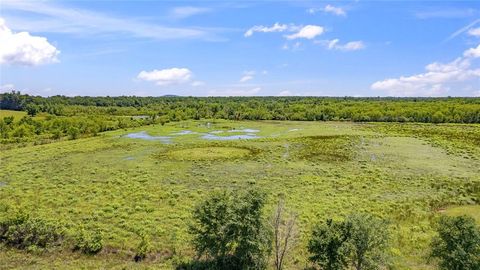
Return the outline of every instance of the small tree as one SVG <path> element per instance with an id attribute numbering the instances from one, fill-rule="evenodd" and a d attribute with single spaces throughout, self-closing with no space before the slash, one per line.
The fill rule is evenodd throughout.
<path id="1" fill-rule="evenodd" d="M 439 225 L 437 230 L 438 236 L 436 236 L 432 242 L 431 257 L 439 259 L 439 268 L 445 270 L 455 270 L 459 269 L 466 270 L 476 270 L 480 269 L 480 228 L 476 226 L 475 221 L 473 218 L 466 216 L 452 217 L 444 216 L 439 220 Z"/>
<path id="2" fill-rule="evenodd" d="M 193 243 L 199 257 L 205 255 L 214 261 L 224 264 L 228 253 L 231 253 L 233 248 L 230 243 L 233 242 L 234 235 L 229 224 L 233 218 L 233 206 L 229 194 L 226 192 L 217 192 L 214 193 L 194 210 L 193 217 L 195 224 L 190 227 L 190 233 L 194 236 Z"/>
<path id="3" fill-rule="evenodd" d="M 283 265 L 285 257 L 292 247 L 297 239 L 297 231 L 296 224 L 297 214 L 290 214 L 285 213 L 284 200 L 280 199 L 277 204 L 276 210 L 272 219 L 272 225 L 274 233 L 274 244 L 275 262 L 274 260 L 275 269 L 279 270 L 283 269 Z M 289 216 L 284 216 L 286 214 Z"/>
<path id="4" fill-rule="evenodd" d="M 352 214 L 345 221 L 337 222 L 330 219 L 325 223 L 315 227 L 308 248 L 313 255 L 309 259 L 318 264 L 323 269 L 329 270 L 340 269 L 345 269 L 350 262 L 353 267 L 358 270 L 367 269 L 376 269 L 385 264 L 387 256 L 388 240 L 389 237 L 387 225 L 385 221 L 367 214 Z"/>
<path id="5" fill-rule="evenodd" d="M 82 228 L 76 236 L 74 240 L 75 240 L 73 249 L 74 251 L 78 250 L 85 254 L 92 255 L 99 253 L 103 247 L 103 237 L 101 231 L 97 229 L 92 231 L 87 231 Z"/>
<path id="6" fill-rule="evenodd" d="M 28 104 L 25 109 L 26 109 L 28 115 L 33 117 L 34 116 L 39 112 L 40 108 L 36 105 L 32 104 Z"/>
<path id="7" fill-rule="evenodd" d="M 386 262 L 386 251 L 388 247 L 389 233 L 387 223 L 383 220 L 368 214 L 353 214 L 347 218 L 347 221 L 350 225 L 351 231 L 350 238 L 350 242 L 352 254 L 352 262 L 356 270 L 369 269 L 377 269 Z"/>
<path id="8" fill-rule="evenodd" d="M 141 240 L 138 246 L 137 247 L 136 255 L 134 257 L 134 261 L 137 262 L 144 260 L 147 256 L 150 251 L 151 247 L 150 240 L 148 236 L 145 232 L 138 233 L 141 238 Z"/>
<path id="9" fill-rule="evenodd" d="M 322 269 L 329 270 L 345 269 L 347 266 L 349 254 L 349 246 L 348 242 L 350 238 L 350 225 L 345 222 L 339 222 L 328 219 L 325 223 L 315 226 L 312 235 L 308 245 L 308 249 L 311 254 L 310 260 L 319 265 Z"/>
<path id="10" fill-rule="evenodd" d="M 220 269 L 264 269 L 266 265 L 271 239 L 267 224 L 262 217 L 262 210 L 265 203 L 265 194 L 254 190 L 250 190 L 243 192 L 218 192 L 214 193 L 205 201 L 196 208 L 193 214 L 194 224 L 190 227 L 190 231 L 193 236 L 193 243 L 199 257 L 204 255 L 215 263 Z"/>

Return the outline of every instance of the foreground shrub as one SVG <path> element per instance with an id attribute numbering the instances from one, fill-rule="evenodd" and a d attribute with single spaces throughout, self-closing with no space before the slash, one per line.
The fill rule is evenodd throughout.
<path id="1" fill-rule="evenodd" d="M 218 192 L 214 193 L 194 210 L 193 215 L 194 223 L 190 228 L 190 232 L 193 236 L 193 244 L 199 257 L 204 256 L 214 264 L 216 269 L 265 269 L 267 264 L 267 258 L 269 250 L 271 246 L 271 235 L 266 222 L 262 217 L 262 212 L 265 202 L 265 194 L 255 190 L 247 190 L 249 191 L 227 192 Z"/>
<path id="2" fill-rule="evenodd" d="M 91 255 L 96 254 L 102 250 L 103 246 L 103 237 L 100 231 L 96 230 L 92 231 L 86 231 L 82 229 L 76 236 L 74 241 L 75 241 L 73 250 L 77 251 L 77 250 L 82 252 L 82 253 Z"/>
<path id="3" fill-rule="evenodd" d="M 451 217 L 443 216 L 439 222 L 437 232 L 438 234 L 432 242 L 431 257 L 439 259 L 439 265 L 440 269 L 449 270 L 455 270 L 459 269 L 466 270 L 476 270 L 480 269 L 480 228 L 475 224 L 475 220 L 472 218 L 467 216 Z"/>
<path id="4" fill-rule="evenodd" d="M 312 255 L 310 258 L 311 261 L 319 265 L 321 269 L 330 270 L 345 269 L 347 265 L 347 261 L 350 249 L 348 241 L 349 241 L 351 228 L 347 222 L 340 222 L 329 219 L 326 223 L 318 225 L 314 228 L 311 238 L 308 245 L 308 250 Z"/>
<path id="5" fill-rule="evenodd" d="M 2 242 L 9 246 L 21 249 L 34 250 L 40 248 L 45 248 L 59 244 L 63 238 L 63 234 L 58 227 L 40 218 L 33 218 L 28 215 L 22 213 L 18 213 L 13 215 L 1 218 L 0 221 L 0 242 Z"/>
<path id="6" fill-rule="evenodd" d="M 357 270 L 368 269 L 379 269 L 386 264 L 389 234 L 387 225 L 385 221 L 367 214 L 352 214 L 344 221 L 335 221 L 329 220 L 324 224 L 317 225 L 313 230 L 312 237 L 309 242 L 308 249 L 311 254 L 310 260 L 326 270 L 347 269 L 349 265 Z"/>
<path id="7" fill-rule="evenodd" d="M 353 214 L 347 218 L 347 222 L 350 229 L 350 238 L 349 242 L 352 250 L 351 258 L 353 266 L 358 270 L 367 269 L 379 269 L 386 264 L 389 235 L 387 223 L 383 220 L 367 214 Z"/>
<path id="8" fill-rule="evenodd" d="M 145 233 L 142 233 L 140 234 L 141 240 L 138 246 L 137 247 L 136 255 L 134 256 L 134 260 L 137 262 L 144 260 L 146 257 L 151 248 L 151 246 L 150 241 L 148 237 Z"/>

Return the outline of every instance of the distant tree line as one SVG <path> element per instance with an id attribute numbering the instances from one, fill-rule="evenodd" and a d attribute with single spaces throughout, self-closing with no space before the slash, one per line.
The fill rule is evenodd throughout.
<path id="1" fill-rule="evenodd" d="M 75 116 L 67 117 L 49 115 L 38 117 L 25 116 L 19 120 L 14 120 L 14 116 L 9 116 L 0 118 L 0 143 L 5 144 L 14 143 L 33 142 L 37 144 L 41 144 L 65 138 L 71 140 L 83 137 L 95 136 L 101 132 L 125 128 L 134 127 L 151 124 L 152 122 L 151 118 L 136 118 L 124 116 L 95 115 L 89 116 Z"/>
<path id="2" fill-rule="evenodd" d="M 31 116 L 39 112 L 46 112 L 53 115 L 62 116 L 85 115 L 154 115 L 164 121 L 175 121 L 191 119 L 268 120 L 336 121 L 381 122 L 412 122 L 435 123 L 480 123 L 480 98 L 453 97 L 437 98 L 409 98 L 375 97 L 365 98 L 343 97 L 178 97 L 174 96 L 158 97 L 138 97 L 134 96 L 106 97 L 76 97 L 56 96 L 48 97 L 32 96 L 13 91 L 9 93 L 0 94 L 0 109 L 19 110 L 27 111 Z"/>

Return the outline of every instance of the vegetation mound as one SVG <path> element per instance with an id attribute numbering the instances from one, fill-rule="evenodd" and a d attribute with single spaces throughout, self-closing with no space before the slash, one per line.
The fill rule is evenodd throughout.
<path id="1" fill-rule="evenodd" d="M 252 153 L 249 149 L 236 147 L 218 147 L 198 147 L 187 149 L 174 150 L 167 153 L 167 157 L 171 159 L 178 160 L 186 160 L 190 161 L 195 160 L 202 160 L 235 159 L 244 157 L 248 156 Z"/>

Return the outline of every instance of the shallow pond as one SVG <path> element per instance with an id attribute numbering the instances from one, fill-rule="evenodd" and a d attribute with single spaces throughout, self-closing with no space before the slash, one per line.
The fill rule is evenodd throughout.
<path id="1" fill-rule="evenodd" d="M 252 129 L 235 129 L 227 131 L 232 133 L 235 132 L 250 133 L 255 133 L 260 132 L 260 130 Z"/>
<path id="2" fill-rule="evenodd" d="M 170 134 L 170 136 L 153 136 L 144 131 L 134 133 L 130 133 L 121 137 L 124 137 L 133 139 L 152 140 L 157 140 L 163 143 L 167 144 L 171 143 L 173 136 L 179 136 L 186 135 L 199 134 L 200 138 L 206 140 L 218 140 L 222 141 L 244 139 L 257 139 L 261 137 L 254 133 L 260 132 L 260 130 L 254 129 L 233 129 L 228 131 L 216 130 L 212 131 L 208 133 L 201 133 L 189 130 L 184 130 Z M 223 132 L 234 133 L 246 133 L 244 134 L 238 134 L 227 136 L 220 136 L 215 134 L 225 133 Z"/>
<path id="3" fill-rule="evenodd" d="M 206 134 L 201 137 L 202 139 L 211 140 L 229 140 L 248 139 L 254 139 L 261 138 L 261 137 L 254 134 L 244 134 L 240 135 L 224 136 L 219 136 L 211 134 Z"/>
<path id="4" fill-rule="evenodd" d="M 122 136 L 124 137 L 134 139 L 152 140 L 156 140 L 161 141 L 161 142 L 166 144 L 171 143 L 171 138 L 173 137 L 163 136 L 153 136 L 149 135 L 146 131 L 140 131 L 142 132 L 133 133 L 129 133 L 129 134 Z"/>

